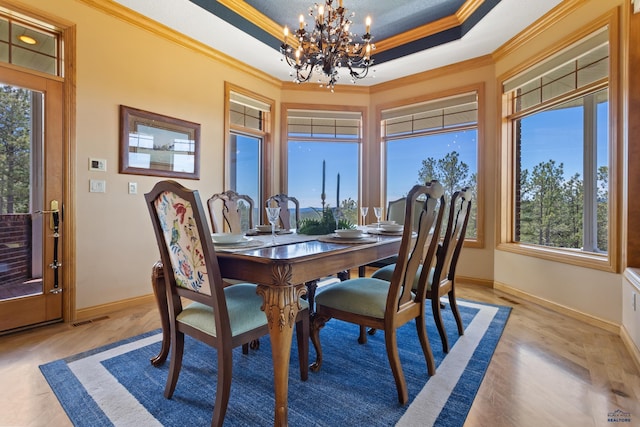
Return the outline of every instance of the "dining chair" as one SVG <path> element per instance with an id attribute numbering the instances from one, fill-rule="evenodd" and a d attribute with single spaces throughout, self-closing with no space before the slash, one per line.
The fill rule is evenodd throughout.
<path id="1" fill-rule="evenodd" d="M 447 295 L 452 312 L 456 322 L 459 336 L 464 334 L 464 326 L 457 306 L 455 292 L 455 282 L 456 268 L 465 237 L 470 214 L 472 192 L 468 187 L 455 192 L 451 198 L 448 219 L 444 236 L 438 247 L 436 255 L 436 263 L 428 275 L 427 289 L 426 296 L 431 302 L 434 319 L 440 335 L 443 349 L 446 354 L 449 350 L 449 345 L 441 313 L 442 306 L 441 297 Z M 372 277 L 389 281 L 393 277 L 394 266 L 390 265 L 375 271 Z M 414 279 L 413 289 L 417 289 L 421 272 L 420 268 Z"/>
<path id="2" fill-rule="evenodd" d="M 280 207 L 280 225 L 283 230 L 298 229 L 300 222 L 300 209 L 298 200 L 294 197 L 281 193 L 268 198 L 265 203 L 265 207 Z M 295 227 L 292 227 L 292 214 L 290 208 L 290 203 L 293 203 L 293 216 L 295 220 Z"/>
<path id="3" fill-rule="evenodd" d="M 210 221 L 214 232 L 222 232 L 226 229 L 232 233 L 242 233 L 254 227 L 254 222 L 253 218 L 254 210 L 254 201 L 249 195 L 242 195 L 232 190 L 228 190 L 221 193 L 213 194 L 207 201 Z M 222 218 L 222 222 L 217 221 L 216 209 L 217 201 L 221 201 Z"/>
<path id="4" fill-rule="evenodd" d="M 145 197 L 159 248 L 167 288 L 168 312 L 171 348 L 169 372 L 164 392 L 166 399 L 173 396 L 181 369 L 184 349 L 184 335 L 186 334 L 215 348 L 217 353 L 217 369 L 216 394 L 211 425 L 218 426 L 223 424 L 230 396 L 232 373 L 233 349 L 269 333 L 266 315 L 261 309 L 264 300 L 256 293 L 257 285 L 247 283 L 224 287 L 215 250 L 210 235 L 203 207 L 197 190 L 191 190 L 174 181 L 165 180 L 157 183 Z M 296 320 L 296 333 L 298 342 L 301 380 L 306 380 L 308 375 L 308 338 L 309 316 L 308 303 L 300 301 L 300 311 Z M 191 301 L 188 305 L 183 305 L 183 299 Z"/>
<path id="5" fill-rule="evenodd" d="M 385 219 L 389 221 L 394 221 L 398 224 L 404 225 L 405 220 L 404 216 L 406 204 L 406 197 L 401 197 L 401 198 L 388 202 Z M 358 267 L 358 273 L 359 277 L 366 277 L 366 267 L 379 269 L 396 263 L 397 259 L 397 255 L 396 255 L 364 265 Z M 415 229 L 417 225 L 418 212 L 422 209 L 423 201 L 418 200 L 414 207 L 414 213 L 413 228 Z M 361 326 L 359 333 L 358 343 L 362 344 L 366 343 L 367 339 L 367 332 L 365 328 Z M 368 332 L 369 336 L 375 334 L 375 329 L 370 329 Z"/>
<path id="6" fill-rule="evenodd" d="M 411 227 L 405 227 L 391 282 L 374 278 L 360 277 L 333 284 L 319 289 L 315 299 L 315 315 L 311 322 L 311 339 L 316 351 L 316 360 L 311 367 L 312 371 L 319 371 L 323 362 L 323 356 L 320 340 L 320 331 L 331 318 L 385 331 L 385 343 L 387 355 L 395 381 L 399 402 L 404 405 L 408 400 L 408 391 L 399 356 L 396 329 L 414 319 L 418 337 L 423 351 L 429 376 L 435 374 L 435 363 L 427 335 L 425 319 L 426 273 L 420 276 L 418 288 L 415 292 L 410 288 L 420 264 L 430 265 L 434 261 L 437 242 L 428 238 L 433 229 L 438 229 L 442 221 L 444 201 L 442 185 L 435 180 L 427 185 L 416 185 L 408 192 L 405 213 L 405 223 L 411 223 L 416 214 L 413 208 L 419 196 L 424 195 L 426 199 L 417 222 L 418 226 L 414 236 Z"/>
<path id="7" fill-rule="evenodd" d="M 406 197 L 403 197 L 389 202 L 387 207 L 385 219 L 389 221 L 394 221 L 398 224 L 404 225 L 404 215 L 406 203 Z M 398 256 L 393 256 L 366 265 L 360 266 L 358 271 L 359 273 L 359 277 L 364 277 L 366 274 L 366 267 L 381 268 L 396 262 Z M 422 207 L 423 201 L 418 200 L 414 208 L 416 214 L 413 218 L 418 218 L 417 214 Z M 415 230 L 416 226 L 416 219 L 413 219 L 413 226 Z"/>

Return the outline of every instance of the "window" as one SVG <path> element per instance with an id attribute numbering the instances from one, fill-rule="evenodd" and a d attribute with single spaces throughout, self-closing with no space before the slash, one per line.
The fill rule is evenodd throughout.
<path id="1" fill-rule="evenodd" d="M 478 205 L 477 201 L 478 151 L 478 92 L 475 91 L 452 96 L 434 99 L 419 103 L 381 110 L 381 131 L 385 149 L 386 177 L 386 203 L 405 196 L 414 184 L 425 184 L 436 178 L 445 188 L 445 196 L 448 201 L 454 192 L 464 187 L 470 187 L 475 195 L 466 235 L 468 240 L 478 239 Z"/>
<path id="2" fill-rule="evenodd" d="M 358 223 L 360 153 L 362 140 L 362 111 L 314 110 L 286 108 L 287 136 L 287 191 L 289 195 L 297 198 L 300 203 L 301 219 L 317 217 L 325 208 L 332 209 L 339 205 L 341 214 L 352 224 Z"/>
<path id="3" fill-rule="evenodd" d="M 59 45 L 59 35 L 48 26 L 37 24 L 18 21 L 14 16 L 3 15 L 0 9 L 0 61 L 57 76 L 61 75 L 62 69 L 60 62 Z"/>
<path id="4" fill-rule="evenodd" d="M 265 176 L 268 172 L 265 166 L 266 151 L 270 137 L 271 121 L 272 101 L 227 84 L 228 137 L 225 160 L 226 164 L 225 182 L 226 190 L 232 190 L 250 197 L 254 200 L 254 221 L 259 224 L 262 217 L 262 203 L 265 199 L 265 186 L 267 181 Z"/>
<path id="5" fill-rule="evenodd" d="M 546 61 L 504 82 L 503 92 L 508 109 L 506 116 L 508 133 L 507 138 L 513 154 L 513 175 L 510 181 L 513 201 L 511 228 L 508 241 L 535 249 L 535 247 L 545 248 L 544 254 L 553 256 L 549 249 L 571 255 L 607 255 L 610 250 L 610 235 L 611 202 L 609 184 L 612 173 L 610 147 L 609 31 L 604 28 L 559 52 Z"/>

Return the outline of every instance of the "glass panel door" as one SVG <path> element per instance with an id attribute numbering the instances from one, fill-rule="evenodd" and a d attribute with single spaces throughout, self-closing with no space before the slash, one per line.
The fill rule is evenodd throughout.
<path id="1" fill-rule="evenodd" d="M 64 287 L 62 277 L 62 190 L 63 186 L 62 113 L 63 98 L 61 82 L 0 67 L 0 333 L 47 322 L 62 320 L 62 291 Z"/>

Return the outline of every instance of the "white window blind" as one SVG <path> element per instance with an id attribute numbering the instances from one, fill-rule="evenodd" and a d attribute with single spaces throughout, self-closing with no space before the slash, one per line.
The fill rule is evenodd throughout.
<path id="1" fill-rule="evenodd" d="M 503 93 L 513 92 L 512 100 L 514 113 L 535 106 L 551 99 L 573 92 L 604 79 L 608 79 L 609 69 L 609 30 L 605 27 L 582 40 L 557 53 L 545 61 L 504 82 L 503 87 Z"/>
<path id="2" fill-rule="evenodd" d="M 383 133 L 385 137 L 400 135 L 405 135 L 454 128 L 460 126 L 473 125 L 477 124 L 477 114 L 478 106 L 476 92 L 471 92 L 450 97 L 389 109 L 383 110 L 381 116 L 383 123 Z"/>
<path id="3" fill-rule="evenodd" d="M 318 110 L 292 110 L 287 111 L 287 116 L 288 134 L 291 136 L 318 137 L 349 138 L 349 139 L 360 138 L 361 132 L 361 117 L 361 112 L 324 111 Z"/>
<path id="4" fill-rule="evenodd" d="M 230 101 L 229 105 L 230 111 L 230 123 L 233 125 L 243 126 L 251 129 L 260 130 L 264 130 L 264 113 L 270 112 L 270 105 L 255 99 L 246 96 L 236 92 L 230 91 Z"/>

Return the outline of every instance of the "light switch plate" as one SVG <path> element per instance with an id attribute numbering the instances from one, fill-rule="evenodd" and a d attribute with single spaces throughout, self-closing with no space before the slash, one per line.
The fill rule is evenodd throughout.
<path id="1" fill-rule="evenodd" d="M 128 193 L 131 194 L 137 194 L 137 183 L 135 182 L 129 182 L 128 185 Z"/>
<path id="2" fill-rule="evenodd" d="M 107 162 L 106 159 L 89 158 L 89 170 L 92 171 L 106 171 L 107 166 Z"/>
<path id="3" fill-rule="evenodd" d="M 97 180 L 91 179 L 90 182 L 90 187 L 89 191 L 93 193 L 105 193 L 106 191 L 106 181 L 104 180 Z"/>

